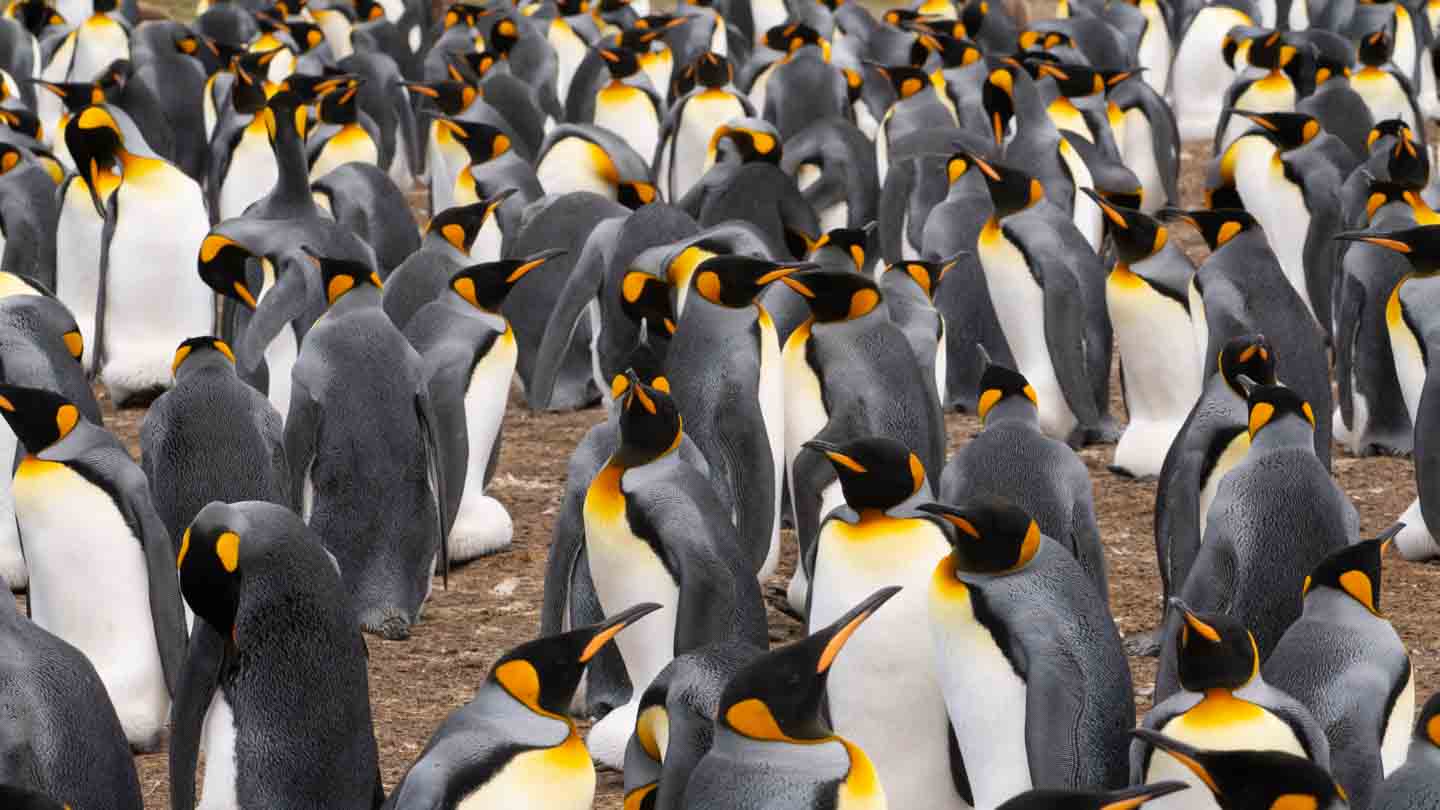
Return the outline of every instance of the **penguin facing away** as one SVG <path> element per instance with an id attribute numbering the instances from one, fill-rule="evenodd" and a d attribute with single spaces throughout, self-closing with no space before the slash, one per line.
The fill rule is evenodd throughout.
<path id="1" fill-rule="evenodd" d="M 1432 695 L 1417 716 L 1406 762 L 1390 774 L 1377 792 L 1371 807 L 1375 810 L 1415 810 L 1440 803 L 1440 694 Z"/>

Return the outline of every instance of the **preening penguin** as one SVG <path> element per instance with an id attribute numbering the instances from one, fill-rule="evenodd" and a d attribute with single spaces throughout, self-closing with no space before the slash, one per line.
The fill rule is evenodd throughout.
<path id="1" fill-rule="evenodd" d="M 708 169 L 708 151 L 712 135 L 731 120 L 752 116 L 755 112 L 747 97 L 734 86 L 734 67 L 723 55 L 707 51 L 698 56 L 685 70 L 694 77 L 695 87 L 688 93 L 675 101 L 666 116 L 658 158 L 654 166 L 658 187 L 666 200 L 681 200 Z"/>
<path id="2" fill-rule="evenodd" d="M 113 701 L 132 749 L 153 752 L 163 741 L 170 703 L 185 655 L 186 631 L 178 584 L 171 566 L 174 545 L 152 502 L 144 474 L 114 435 L 83 418 L 78 407 L 58 394 L 40 389 L 0 384 L 0 412 L 25 450 L 16 472 L 13 487 L 16 518 L 30 576 L 29 610 L 38 625 L 79 648 L 91 660 Z M 75 566 L 74 559 L 88 560 L 86 566 Z"/>
<path id="3" fill-rule="evenodd" d="M 1275 751 L 1212 751 L 1199 749 L 1150 730 L 1138 729 L 1132 733 L 1146 744 L 1165 751 L 1196 775 L 1209 790 L 1221 807 L 1227 810 L 1273 810 L 1277 804 L 1286 802 L 1319 810 L 1348 810 L 1346 795 L 1325 769 L 1302 757 Z"/>
<path id="4" fill-rule="evenodd" d="M 948 546 L 942 522 L 915 508 L 933 497 L 922 461 L 899 441 L 877 436 L 836 443 L 812 439 L 803 446 L 833 465 L 844 499 L 824 517 L 806 565 L 811 574 L 807 625 L 814 631 L 844 614 L 847 606 L 882 583 L 898 584 L 906 589 L 882 616 L 851 639 L 853 654 L 833 666 L 827 690 L 831 726 L 870 753 L 888 796 L 899 807 L 927 806 L 947 808 L 964 808 L 964 787 L 955 783 L 951 772 L 950 735 L 933 653 L 926 637 L 925 585 Z"/>
<path id="5" fill-rule="evenodd" d="M 1264 665 L 1265 678 L 1307 705 L 1330 739 L 1332 772 L 1356 807 L 1370 807 L 1384 777 L 1404 763 L 1415 709 L 1414 677 L 1405 643 L 1381 612 L 1382 557 L 1401 526 L 1396 525 L 1375 538 L 1333 552 L 1306 579 L 1303 587 L 1304 611 L 1280 639 Z"/>
<path id="6" fill-rule="evenodd" d="M 950 524 L 953 549 L 935 568 L 929 589 L 930 627 L 939 679 L 953 728 L 957 771 L 961 762 L 975 807 L 992 807 L 1020 792 L 1034 788 L 1120 787 L 1126 783 L 1125 752 L 1134 718 L 1130 673 L 1109 608 L 1077 561 L 1022 510 L 1002 499 L 983 496 L 963 506 L 926 505 L 921 508 Z"/>
<path id="7" fill-rule="evenodd" d="M 0 588 L 0 703 L 8 713 L 5 731 L 0 736 L 6 752 L 0 776 L 0 804 L 11 810 L 62 810 L 59 800 L 76 807 L 104 810 L 143 810 L 143 801 L 133 759 L 124 732 L 103 682 L 83 653 L 25 618 Z M 52 804 L 27 804 L 12 792 L 20 788 L 42 791 L 58 800 Z"/>
<path id="8" fill-rule="evenodd" d="M 195 809 L 195 774 L 199 749 L 205 749 L 204 796 L 199 806 L 255 810 L 281 806 L 321 810 L 379 806 L 382 795 L 368 689 L 367 652 L 338 568 L 317 537 L 292 511 L 271 503 L 243 502 L 233 504 L 213 503 L 202 509 L 184 533 L 175 563 L 185 598 L 196 614 L 195 633 L 176 698 L 174 732 L 169 752 L 171 808 Z"/>
<path id="9" fill-rule="evenodd" d="M 236 373 L 234 353 L 224 341 L 207 336 L 190 338 L 177 347 L 172 365 L 176 386 L 156 400 L 147 411 L 140 433 L 141 465 L 149 482 L 155 508 L 176 544 L 199 510 L 211 502 L 265 501 L 291 507 L 290 476 L 284 457 L 283 419 L 262 393 L 243 382 Z"/>
<path id="10" fill-rule="evenodd" d="M 1001 804 L 997 810 L 1125 810 L 1140 806 L 1158 806 L 1160 798 L 1188 789 L 1184 783 L 1169 781 L 1109 791 L 1038 789 L 1027 791 Z"/>
<path id="11" fill-rule="evenodd" d="M 1056 539 L 1073 556 L 1093 582 L 1096 594 L 1108 602 L 1105 560 L 1095 517 L 1091 479 L 1083 462 L 1070 447 L 1040 431 L 1036 393 L 1025 378 L 1013 369 L 991 363 L 981 348 L 982 374 L 977 396 L 982 431 L 949 459 L 940 478 L 939 497 L 943 503 L 962 504 L 981 497 L 1006 497 L 1031 516 L 1046 536 Z"/>
<path id="12" fill-rule="evenodd" d="M 1163 733 L 1187 744 L 1222 750 L 1277 750 L 1304 757 L 1324 768 L 1330 767 L 1330 746 L 1324 729 L 1308 709 L 1293 696 L 1267 683 L 1260 675 L 1260 662 L 1253 636 L 1239 621 L 1218 613 L 1196 614 L 1177 598 L 1169 606 L 1176 616 L 1179 656 L 1178 666 L 1181 690 L 1154 707 L 1143 720 L 1141 727 Z M 1173 756 L 1136 740 L 1130 745 L 1131 781 L 1141 782 L 1169 778 L 1188 783 L 1194 789 L 1150 805 L 1156 810 L 1218 807 L 1202 781 Z"/>
<path id="13" fill-rule="evenodd" d="M 1430 698 L 1422 708 L 1416 721 L 1406 762 L 1389 775 L 1376 793 L 1371 807 L 1375 810 L 1417 810 L 1440 802 L 1440 692 Z"/>
<path id="14" fill-rule="evenodd" d="M 432 570 L 447 571 L 445 533 L 449 497 L 435 435 L 436 421 L 421 358 L 380 309 L 380 279 L 368 263 L 309 255 L 317 265 L 329 308 L 306 334 L 293 370 L 289 412 L 285 426 L 285 445 L 294 501 L 303 505 L 302 514 L 337 560 L 362 628 L 394 640 L 406 638 L 430 591 Z"/>
<path id="15" fill-rule="evenodd" d="M 737 810 L 763 806 L 783 810 L 819 810 L 830 807 L 882 810 L 887 807 L 886 793 L 874 764 L 860 746 L 835 732 L 825 719 L 826 687 L 830 671 L 853 634 L 900 589 L 889 586 L 868 597 L 830 625 L 793 644 L 761 655 L 736 674 L 724 688 L 715 725 L 715 744 L 696 767 L 685 793 L 684 807 Z"/>
<path id="16" fill-rule="evenodd" d="M 643 602 L 597 624 L 534 640 L 510 650 L 496 662 L 472 701 L 452 712 L 435 732 L 426 747 L 383 806 L 383 810 L 455 810 L 480 804 L 493 807 L 545 807 L 557 810 L 587 810 L 594 804 L 595 770 L 584 742 L 569 714 L 570 703 L 589 662 L 625 628 L 662 606 Z"/>
<path id="17" fill-rule="evenodd" d="M 763 647 L 767 642 L 763 603 L 749 558 L 732 553 L 739 545 L 735 529 L 708 480 L 676 454 L 682 438 L 680 414 L 674 401 L 662 388 L 651 387 L 630 371 L 612 392 L 619 410 L 619 443 L 588 489 L 583 508 L 585 552 L 602 611 L 645 598 L 661 604 L 663 613 L 620 640 L 619 648 L 635 692 L 630 701 L 610 712 L 593 726 L 588 743 L 597 760 L 618 768 L 636 721 L 640 692 L 673 657 L 716 641 L 740 640 Z"/>

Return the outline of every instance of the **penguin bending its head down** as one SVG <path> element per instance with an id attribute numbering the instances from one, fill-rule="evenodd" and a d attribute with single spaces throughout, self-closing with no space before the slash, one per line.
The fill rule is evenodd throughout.
<path id="1" fill-rule="evenodd" d="M 1319 810 L 1348 810 L 1346 794 L 1324 769 L 1304 758 L 1282 752 L 1245 750 L 1227 751 L 1202 750 L 1150 730 L 1138 729 L 1132 733 L 1144 742 L 1168 753 L 1197 776 L 1224 810 L 1272 810 L 1289 807 L 1304 807 Z"/>
<path id="2" fill-rule="evenodd" d="M 1159 799 L 1186 790 L 1188 786 L 1184 782 L 1166 781 L 1110 791 L 1046 789 L 1034 789 L 1018 795 L 1000 805 L 997 810 L 1130 810 L 1142 806 L 1152 806 Z"/>

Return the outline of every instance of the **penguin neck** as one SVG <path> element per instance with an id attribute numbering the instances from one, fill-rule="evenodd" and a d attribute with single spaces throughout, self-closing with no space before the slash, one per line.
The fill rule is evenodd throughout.
<path id="1" fill-rule="evenodd" d="M 341 314 L 359 309 L 376 308 L 381 305 L 381 290 L 368 284 L 362 284 L 344 293 L 331 304 L 329 311 L 337 314 Z"/>
<path id="2" fill-rule="evenodd" d="M 287 207 L 313 208 L 314 204 L 309 184 L 309 169 L 302 141 L 293 124 L 280 120 L 288 116 L 276 116 L 277 123 L 275 139 L 272 148 L 276 160 L 278 171 L 276 184 L 269 196 L 272 204 Z"/>
<path id="3" fill-rule="evenodd" d="M 1278 421 L 1268 424 L 1251 438 L 1251 453 L 1288 448 L 1309 448 L 1313 453 L 1313 429 L 1305 420 L 1295 417 L 1285 417 Z"/>
<path id="4" fill-rule="evenodd" d="M 1017 424 L 1039 428 L 1038 410 L 1034 403 L 1022 396 L 1015 396 L 1011 395 L 1003 398 L 988 410 L 983 424 L 986 428 L 1003 424 Z"/>
<path id="5" fill-rule="evenodd" d="M 199 354 L 193 354 L 185 359 L 175 375 L 177 385 L 198 375 L 213 374 L 235 374 L 234 365 L 225 357 L 214 351 L 207 351 Z"/>
<path id="6" fill-rule="evenodd" d="M 1371 620 L 1386 621 L 1381 617 L 1377 617 L 1364 605 L 1348 594 L 1336 588 L 1326 585 L 1319 585 L 1312 588 L 1304 599 L 1302 615 L 1306 618 L 1330 624 L 1352 625 L 1357 622 Z"/>

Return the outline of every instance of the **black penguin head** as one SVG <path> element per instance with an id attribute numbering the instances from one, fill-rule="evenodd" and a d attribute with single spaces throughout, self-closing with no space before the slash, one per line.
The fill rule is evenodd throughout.
<path id="1" fill-rule="evenodd" d="M 512 145 L 511 140 L 502 130 L 489 124 L 450 118 L 437 118 L 436 121 L 450 133 L 465 148 L 470 161 L 477 164 L 486 162 L 502 155 L 509 151 Z"/>
<path id="2" fill-rule="evenodd" d="M 202 51 L 208 51 L 212 57 L 218 56 L 218 50 L 213 41 L 185 26 L 177 26 L 172 33 L 171 41 L 175 51 L 180 54 L 200 59 Z"/>
<path id="3" fill-rule="evenodd" d="M 98 195 L 98 176 L 102 168 L 112 165 L 124 150 L 120 126 L 104 106 L 89 106 L 74 118 L 65 129 L 65 141 L 77 168 L 90 185 L 97 209 L 102 211 L 104 207 Z"/>
<path id="4" fill-rule="evenodd" d="M 678 447 L 683 436 L 683 423 L 677 405 L 667 392 L 645 383 L 632 371 L 627 371 L 627 384 L 616 400 L 619 410 L 620 443 L 610 462 L 624 468 L 640 466 L 668 454 Z"/>
<path id="5" fill-rule="evenodd" d="M 973 500 L 959 507 L 936 503 L 924 504 L 916 508 L 950 524 L 954 529 L 950 538 L 953 548 L 950 559 L 957 571 L 982 574 L 1002 574 L 1018 570 L 1029 564 L 1041 548 L 1042 534 L 1037 524 L 1028 513 L 1007 499 L 986 495 Z"/>
<path id="6" fill-rule="evenodd" d="M 105 90 L 96 82 L 50 82 L 38 80 L 34 82 L 36 86 L 45 90 L 60 99 L 68 114 L 73 117 L 92 105 L 106 104 Z"/>
<path id="7" fill-rule="evenodd" d="M 243 513 L 228 504 L 213 502 L 202 509 L 183 534 L 177 556 L 177 564 L 182 594 L 196 616 L 205 621 L 224 637 L 234 639 L 243 575 L 240 564 L 241 539 L 250 527 Z"/>
<path id="8" fill-rule="evenodd" d="M 502 56 L 494 51 L 485 51 L 479 52 L 469 51 L 467 52 L 450 52 L 445 54 L 447 75 L 450 80 L 476 85 L 488 74 L 493 67 L 502 61 Z"/>
<path id="9" fill-rule="evenodd" d="M 119 0 L 96 0 L 92 3 L 93 9 L 93 15 L 97 16 L 108 14 L 117 10 L 119 6 Z"/>
<path id="10" fill-rule="evenodd" d="M 622 311 L 633 323 L 647 322 L 648 328 L 667 336 L 672 335 L 677 331 L 676 317 L 671 285 L 668 281 L 641 270 L 630 270 L 623 276 L 620 293 Z"/>
<path id="11" fill-rule="evenodd" d="M 0 413 L 27 452 L 32 455 L 40 453 L 68 436 L 83 419 L 79 409 L 68 399 L 57 393 L 43 389 L 4 384 L 0 384 Z"/>
<path id="12" fill-rule="evenodd" d="M 634 51 L 628 48 L 614 47 L 599 48 L 598 53 L 602 59 L 610 75 L 613 80 L 622 80 L 640 72 L 641 68 L 638 56 Z"/>
<path id="13" fill-rule="evenodd" d="M 172 374 L 178 378 L 181 369 L 189 360 L 205 358 L 210 359 L 221 358 L 232 365 L 236 362 L 233 351 L 225 341 L 213 336 L 202 336 L 186 339 L 178 346 L 172 361 Z"/>
<path id="14" fill-rule="evenodd" d="M 14 19 L 38 39 L 49 26 L 65 26 L 68 22 L 52 5 L 44 0 L 20 0 L 6 9 L 6 15 Z"/>
<path id="15" fill-rule="evenodd" d="M 804 24 L 791 22 L 767 30 L 763 36 L 763 44 L 768 48 L 786 54 L 787 58 L 803 48 L 812 46 L 820 48 L 827 62 L 829 58 L 829 43 L 817 30 Z"/>
<path id="16" fill-rule="evenodd" d="M 267 98 L 265 83 L 271 61 L 284 49 L 276 48 L 267 51 L 243 54 L 234 60 L 233 69 L 236 79 L 232 86 L 231 95 L 231 105 L 237 113 L 251 115 L 259 113 L 266 105 Z"/>
<path id="17" fill-rule="evenodd" d="M 497 210 L 503 202 L 515 193 L 515 188 L 501 190 L 491 197 L 470 204 L 451 207 L 434 216 L 427 227 L 427 233 L 437 233 L 459 252 L 468 254 L 481 229 L 487 220 L 495 216 Z"/>
<path id="18" fill-rule="evenodd" d="M 70 810 L 70 806 L 55 800 L 44 794 L 23 787 L 8 785 L 0 785 L 0 807 L 4 807 L 8 810 Z"/>
<path id="19" fill-rule="evenodd" d="M 806 299 L 812 316 L 816 322 L 823 323 L 855 320 L 871 313 L 881 302 L 881 295 L 878 287 L 873 280 L 859 273 L 846 271 L 812 270 L 783 278 L 782 282 Z"/>
<path id="20" fill-rule="evenodd" d="M 479 96 L 479 91 L 470 83 L 454 80 L 426 82 L 405 82 L 404 86 L 412 92 L 428 100 L 445 116 L 458 116 L 467 109 Z"/>
<path id="21" fill-rule="evenodd" d="M 626 391 L 631 383 L 628 374 L 633 373 L 635 378 L 660 391 L 669 394 L 671 389 L 669 381 L 665 374 L 664 356 L 651 343 L 648 329 L 640 329 L 636 344 L 626 357 L 624 364 L 627 371 L 616 374 L 612 377 L 611 395 L 613 400 L 618 400 Z"/>
<path id="22" fill-rule="evenodd" d="M 250 250 L 227 236 L 212 231 L 202 242 L 198 258 L 198 271 L 201 279 L 217 293 L 234 300 L 253 312 L 258 306 L 256 291 L 251 290 L 247 281 L 247 265 L 250 260 L 257 258 Z"/>
<path id="23" fill-rule="evenodd" d="M 1378 68 L 1383 67 L 1390 62 L 1394 47 L 1394 39 L 1386 30 L 1382 29 L 1373 32 L 1361 38 L 1358 47 L 1357 54 L 1359 62 L 1365 66 Z"/>
<path id="24" fill-rule="evenodd" d="M 910 30 L 921 18 L 920 12 L 914 9 L 899 7 L 886 9 L 882 17 L 882 22 L 892 27 L 903 30 Z"/>
<path id="25" fill-rule="evenodd" d="M 1135 810 L 1150 801 L 1187 789 L 1188 784 L 1177 781 L 1165 781 L 1111 791 L 1095 791 L 1060 789 L 1033 789 L 1020 794 L 999 805 L 998 810 Z"/>
<path id="26" fill-rule="evenodd" d="M 710 147 L 712 151 L 718 150 L 722 144 L 728 144 L 742 162 L 762 161 L 779 164 L 782 152 L 780 141 L 776 133 L 750 127 L 725 125 L 716 129 L 711 138 Z"/>
<path id="27" fill-rule="evenodd" d="M 1386 232 L 1369 231 L 1365 232 L 1343 232 L 1334 237 L 1339 240 L 1363 242 L 1376 245 L 1403 254 L 1410 262 L 1416 271 L 1422 273 L 1432 273 L 1440 271 L 1440 225 L 1424 225 L 1406 229 Z"/>
<path id="28" fill-rule="evenodd" d="M 1409 128 L 1405 126 L 1390 149 L 1386 162 L 1386 171 L 1391 181 L 1418 189 L 1423 188 L 1428 182 L 1430 167 L 1428 151 L 1414 141 Z"/>
<path id="29" fill-rule="evenodd" d="M 990 12 L 992 6 L 988 0 L 971 0 L 961 9 L 959 22 L 963 24 L 966 31 L 972 36 L 979 34 L 984 28 L 986 19 Z"/>
<path id="30" fill-rule="evenodd" d="M 9 129 L 39 141 L 44 139 L 42 123 L 37 115 L 32 110 L 17 106 L 6 109 L 0 109 L 0 123 Z M 63 169 L 60 176 L 63 182 Z"/>
<path id="31" fill-rule="evenodd" d="M 1366 202 L 1366 217 L 1373 220 L 1380 208 L 1393 203 L 1400 203 L 1412 209 L 1412 211 L 1423 210 L 1429 207 L 1420 195 L 1423 186 L 1416 187 L 1409 184 L 1378 180 L 1372 178 L 1369 183 L 1369 192 Z"/>
<path id="32" fill-rule="evenodd" d="M 1036 76 L 1051 78 L 1055 82 L 1060 94 L 1068 98 L 1077 98 L 1104 93 L 1109 89 L 1137 74 L 1137 71 L 1102 71 L 1082 64 L 1043 60 L 1031 60 L 1026 62 L 1027 67 L 1033 63 Z"/>
<path id="33" fill-rule="evenodd" d="M 336 76 L 332 81 L 332 85 L 321 93 L 318 105 L 318 118 L 323 122 L 333 124 L 349 124 L 357 122 L 359 111 L 357 101 L 359 91 L 364 83 L 364 78 L 352 75 Z"/>
<path id="34" fill-rule="evenodd" d="M 984 57 L 984 51 L 977 43 L 965 38 L 957 38 L 946 33 L 928 32 L 920 35 L 917 41 L 920 52 L 912 46 L 912 63 L 921 68 L 924 63 L 923 59 L 931 52 L 938 55 L 942 69 L 965 67 L 978 61 Z M 923 58 L 919 63 L 914 62 L 917 56 Z"/>
<path id="35" fill-rule="evenodd" d="M 1312 431 L 1316 423 L 1312 407 L 1294 390 L 1281 384 L 1256 385 L 1248 394 L 1247 401 L 1249 412 L 1248 430 L 1252 440 L 1266 427 L 1287 420 L 1303 420 Z"/>
<path id="36" fill-rule="evenodd" d="M 696 292 L 708 302 L 721 306 L 736 308 L 751 306 L 769 283 L 782 280 L 798 272 L 816 268 L 812 263 L 779 263 L 764 259 L 740 255 L 721 255 L 706 259 L 695 270 L 692 283 Z"/>
<path id="37" fill-rule="evenodd" d="M 325 42 L 325 34 L 318 24 L 306 21 L 294 21 L 284 23 L 284 29 L 298 48 L 301 54 L 310 52 Z"/>
<path id="38" fill-rule="evenodd" d="M 996 144 L 1002 144 L 1006 133 L 1016 114 L 1015 97 L 1015 86 L 1020 69 L 1016 64 L 1006 63 L 992 69 L 982 87 L 982 104 Z"/>
<path id="39" fill-rule="evenodd" d="M 1273 386 L 1276 382 L 1276 360 L 1274 350 L 1263 335 L 1240 335 L 1227 340 L 1218 357 L 1218 370 L 1229 387 L 1239 396 L 1247 397 L 1247 386 L 1241 378 L 1247 378 L 1253 383 Z"/>
<path id="40" fill-rule="evenodd" d="M 1119 261 L 1125 264 L 1133 264 L 1158 253 L 1168 243 L 1168 228 L 1156 219 L 1136 209 L 1117 205 L 1106 199 L 1104 195 L 1091 188 L 1080 189 L 1097 204 L 1104 216 L 1106 229 L 1114 243 Z"/>
<path id="41" fill-rule="evenodd" d="M 506 16 L 495 22 L 491 28 L 488 45 L 497 54 L 503 59 L 507 59 L 510 52 L 519 41 L 521 34 L 520 26 L 513 17 Z"/>
<path id="42" fill-rule="evenodd" d="M 286 92 L 294 94 L 302 104 L 314 104 L 320 96 L 338 86 L 348 74 L 340 73 L 331 68 L 326 68 L 322 74 L 292 74 L 281 81 L 277 88 L 277 92 Z"/>
<path id="43" fill-rule="evenodd" d="M 897 506 L 920 492 L 926 483 L 926 471 L 920 459 L 903 444 L 887 437 L 872 436 L 838 444 L 817 440 L 807 441 L 802 447 L 824 455 L 834 468 L 847 504 L 858 511 L 870 509 L 883 511 Z"/>
<path id="44" fill-rule="evenodd" d="M 1178 598 L 1172 598 L 1170 607 L 1180 618 L 1178 636 L 1178 667 L 1180 683 L 1184 689 L 1195 692 L 1217 689 L 1235 690 L 1250 682 L 1259 673 L 1260 659 L 1255 639 L 1242 622 L 1222 613 L 1196 613 Z"/>
<path id="45" fill-rule="evenodd" d="M 1247 58 L 1252 66 L 1273 72 L 1281 70 L 1290 64 L 1297 54 L 1297 48 L 1286 41 L 1282 32 L 1276 31 L 1252 39 Z"/>
<path id="46" fill-rule="evenodd" d="M 1256 220 L 1247 212 L 1237 209 L 1195 210 L 1185 211 L 1167 208 L 1159 212 L 1162 219 L 1169 221 L 1184 221 L 1197 229 L 1211 251 L 1217 250 L 1242 233 L 1258 227 Z"/>
<path id="47" fill-rule="evenodd" d="M 753 740 L 776 742 L 812 742 L 830 739 L 834 734 L 822 716 L 829 671 L 844 646 L 865 621 L 901 588 L 893 586 L 879 590 L 831 624 L 799 641 L 758 656 L 731 678 L 721 695 L 717 721 L 732 731 Z"/>
<path id="48" fill-rule="evenodd" d="M 1156 749 L 1163 750 L 1191 771 L 1215 796 L 1221 807 L 1242 810 L 1289 810 L 1293 808 L 1314 808 L 1318 810 L 1338 810 L 1346 805 L 1345 794 L 1325 770 L 1305 758 L 1278 751 L 1203 751 L 1152 730 L 1135 728 L 1131 733 Z"/>
<path id="49" fill-rule="evenodd" d="M 983 347 L 979 347 L 983 369 L 980 381 L 977 405 L 977 415 L 983 424 L 995 406 L 1008 399 L 1017 398 L 1028 401 L 1031 405 L 1038 408 L 1037 394 L 1024 375 L 1014 369 L 992 363 Z"/>
<path id="50" fill-rule="evenodd" d="M 515 647 L 499 659 L 490 672 L 487 680 L 501 687 L 513 698 L 537 714 L 564 717 L 589 662 L 626 627 L 662 606 L 655 603 L 642 603 L 615 615 L 598 624 L 533 640 Z"/>
<path id="51" fill-rule="evenodd" d="M 723 88 L 733 83 L 734 73 L 734 68 L 731 62 L 723 55 L 707 51 L 696 58 L 689 67 L 695 85 L 713 89 Z"/>
<path id="52" fill-rule="evenodd" d="M 659 194 L 656 186 L 646 181 L 636 180 L 627 180 L 616 183 L 617 202 L 633 211 L 655 202 L 659 199 Z"/>
<path id="53" fill-rule="evenodd" d="M 1022 52 L 1029 51 L 1048 51 L 1063 47 L 1075 47 L 1074 40 L 1070 35 L 1062 31 L 1027 29 L 1020 34 L 1017 40 L 1018 47 Z"/>
<path id="54" fill-rule="evenodd" d="M 261 112 L 267 131 L 267 136 L 272 146 L 293 135 L 297 140 L 304 140 L 308 122 L 308 110 L 302 97 L 293 91 L 280 90 L 268 99 L 265 109 Z"/>
<path id="55" fill-rule="evenodd" d="M 994 218 L 998 220 L 1027 209 L 1041 201 L 1046 194 L 1039 180 L 1020 170 L 996 163 L 972 154 L 962 154 L 961 157 L 979 171 L 985 180 L 994 209 Z M 957 168 L 952 157 L 950 170 L 953 177 Z"/>
<path id="56" fill-rule="evenodd" d="M 901 273 L 911 279 L 932 302 L 943 279 L 966 253 L 962 252 L 946 259 L 930 261 L 924 260 L 910 260 L 892 265 L 885 270 L 886 273 Z"/>
<path id="57" fill-rule="evenodd" d="M 1231 112 L 1242 116 L 1254 123 L 1282 152 L 1296 148 L 1310 142 L 1322 132 L 1322 127 L 1315 117 L 1304 113 L 1288 112 L 1272 112 L 1262 113 L 1236 109 Z"/>
<path id="58" fill-rule="evenodd" d="M 319 270 L 322 284 L 328 304 L 332 306 L 344 296 L 359 287 L 370 287 L 376 290 L 383 289 L 383 283 L 378 274 L 366 263 L 347 259 L 322 256 L 307 246 L 302 246 L 301 250 Z"/>
<path id="59" fill-rule="evenodd" d="M 1382 557 L 1405 524 L 1395 524 L 1377 537 L 1347 546 L 1327 556 L 1305 580 L 1302 591 L 1306 597 L 1317 588 L 1329 588 L 1345 593 L 1376 616 L 1381 616 Z"/>
<path id="60" fill-rule="evenodd" d="M 453 275 L 449 282 L 450 289 L 462 299 L 483 312 L 498 313 L 505 299 L 514 287 L 529 273 L 543 265 L 551 259 L 568 252 L 562 247 L 539 252 L 528 257 L 517 259 L 507 259 L 470 265 Z"/>
<path id="61" fill-rule="evenodd" d="M 442 27 L 446 30 L 458 26 L 474 27 L 484 18 L 493 12 L 492 10 L 484 6 L 466 3 L 455 3 L 448 8 L 442 20 Z"/>
<path id="62" fill-rule="evenodd" d="M 1419 712 L 1413 737 L 1416 743 L 1440 749 L 1440 692 L 1437 692 L 1426 702 Z"/>
<path id="63" fill-rule="evenodd" d="M 930 77 L 922 69 L 909 65 L 894 65 L 890 66 L 871 64 L 873 69 L 888 80 L 897 98 L 902 100 L 910 98 L 923 92 L 928 88 L 933 88 Z"/>
<path id="64" fill-rule="evenodd" d="M 820 238 L 808 244 L 807 256 L 814 259 L 821 250 L 836 250 L 845 253 L 849 258 L 857 272 L 862 271 L 866 264 L 868 245 L 871 236 L 877 224 L 873 221 L 860 228 L 835 228 L 820 236 Z"/>
<path id="65" fill-rule="evenodd" d="M 1367 148 L 1373 149 L 1378 141 L 1386 137 L 1413 142 L 1414 138 L 1413 130 L 1405 120 L 1400 118 L 1390 118 L 1376 123 L 1367 134 Z"/>

